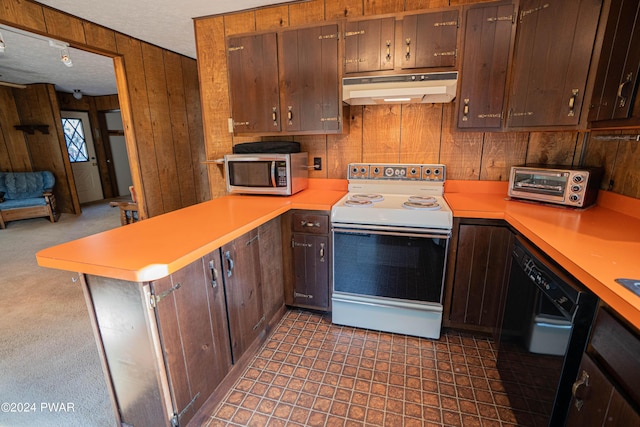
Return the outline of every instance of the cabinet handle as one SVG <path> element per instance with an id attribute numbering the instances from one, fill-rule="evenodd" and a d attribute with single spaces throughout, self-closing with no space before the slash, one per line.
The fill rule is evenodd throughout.
<path id="1" fill-rule="evenodd" d="M 410 38 L 406 38 L 405 42 L 406 46 L 406 53 L 405 57 L 406 61 L 409 61 L 410 59 L 411 54 L 410 51 L 410 46 L 411 40 Z"/>
<path id="2" fill-rule="evenodd" d="M 388 40 L 386 42 L 386 60 L 389 61 L 391 60 L 391 52 L 390 50 L 391 42 L 392 41 Z"/>
<path id="3" fill-rule="evenodd" d="M 468 121 L 469 107 L 469 101 L 471 101 L 467 98 L 465 98 L 464 101 L 463 114 L 462 121 Z"/>
<path id="4" fill-rule="evenodd" d="M 292 106 L 288 106 L 287 117 L 289 124 L 292 124 L 293 113 L 292 110 Z"/>
<path id="5" fill-rule="evenodd" d="M 626 85 L 630 83 L 632 79 L 633 73 L 629 73 L 626 77 L 626 80 L 620 84 L 618 89 L 617 96 L 620 99 L 618 103 L 618 107 L 620 108 L 624 108 L 626 104 L 627 98 L 627 96 L 623 96 L 623 91 Z"/>
<path id="6" fill-rule="evenodd" d="M 215 267 L 214 262 L 215 261 L 211 260 L 209 262 L 209 266 L 211 273 L 212 278 L 211 283 L 212 288 L 216 288 L 217 286 L 218 272 L 216 268 Z"/>
<path id="7" fill-rule="evenodd" d="M 320 258 L 320 262 L 324 262 L 325 261 L 324 256 L 325 258 L 325 251 L 324 247 L 325 245 L 324 243 L 320 243 L 320 249 L 319 254 Z"/>
<path id="8" fill-rule="evenodd" d="M 575 405 L 578 411 L 580 411 L 584 405 L 584 400 L 586 396 L 586 392 L 589 386 L 589 376 L 587 372 L 583 370 L 580 378 L 576 380 L 573 384 L 572 389 L 572 394 L 575 400 Z"/>
<path id="9" fill-rule="evenodd" d="M 227 260 L 228 264 L 227 275 L 228 277 L 232 277 L 234 266 L 234 262 L 232 258 L 231 257 L 230 251 L 226 251 L 225 254 L 225 259 Z"/>
<path id="10" fill-rule="evenodd" d="M 572 94 L 569 100 L 569 109 L 568 116 L 572 118 L 575 114 L 575 102 L 577 98 L 579 91 L 578 89 L 572 89 Z"/>
<path id="11" fill-rule="evenodd" d="M 273 107 L 272 110 L 272 119 L 274 126 L 277 126 L 277 111 L 276 107 Z"/>
<path id="12" fill-rule="evenodd" d="M 301 226 L 310 227 L 320 227 L 320 223 L 318 222 L 314 222 L 303 220 L 301 222 Z"/>

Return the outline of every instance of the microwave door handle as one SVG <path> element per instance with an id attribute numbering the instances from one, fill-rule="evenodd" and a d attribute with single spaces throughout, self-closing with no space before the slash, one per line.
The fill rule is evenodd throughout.
<path id="1" fill-rule="evenodd" d="M 277 162 L 273 161 L 271 163 L 271 184 L 274 189 L 276 186 L 276 163 Z"/>

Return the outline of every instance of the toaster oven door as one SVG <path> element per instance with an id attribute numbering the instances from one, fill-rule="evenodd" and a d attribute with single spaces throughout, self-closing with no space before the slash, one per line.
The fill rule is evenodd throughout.
<path id="1" fill-rule="evenodd" d="M 513 168 L 511 172 L 509 191 L 510 196 L 550 202 L 563 202 L 567 193 L 567 188 L 570 184 L 570 173 L 567 171 L 518 168 Z"/>

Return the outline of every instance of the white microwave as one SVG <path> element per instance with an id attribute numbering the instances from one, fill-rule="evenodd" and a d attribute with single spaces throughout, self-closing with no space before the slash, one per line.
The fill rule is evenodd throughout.
<path id="1" fill-rule="evenodd" d="M 227 192 L 232 193 L 275 195 L 291 195 L 307 188 L 308 184 L 308 154 L 303 152 L 288 154 L 274 153 L 231 154 L 224 157 Z"/>

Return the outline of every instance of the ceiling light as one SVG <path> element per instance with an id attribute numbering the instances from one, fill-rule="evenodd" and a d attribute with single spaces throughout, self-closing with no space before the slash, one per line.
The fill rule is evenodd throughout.
<path id="1" fill-rule="evenodd" d="M 0 53 L 3 53 L 5 51 L 6 45 L 6 44 L 1 33 L 0 34 Z"/>
<path id="2" fill-rule="evenodd" d="M 83 96 L 83 95 L 80 89 L 74 89 L 73 93 L 73 97 L 78 100 L 80 100 Z"/>
<path id="3" fill-rule="evenodd" d="M 72 61 L 69 55 L 69 52 L 67 48 L 65 48 L 60 50 L 60 58 L 63 63 L 68 67 L 72 67 L 73 65 Z"/>

